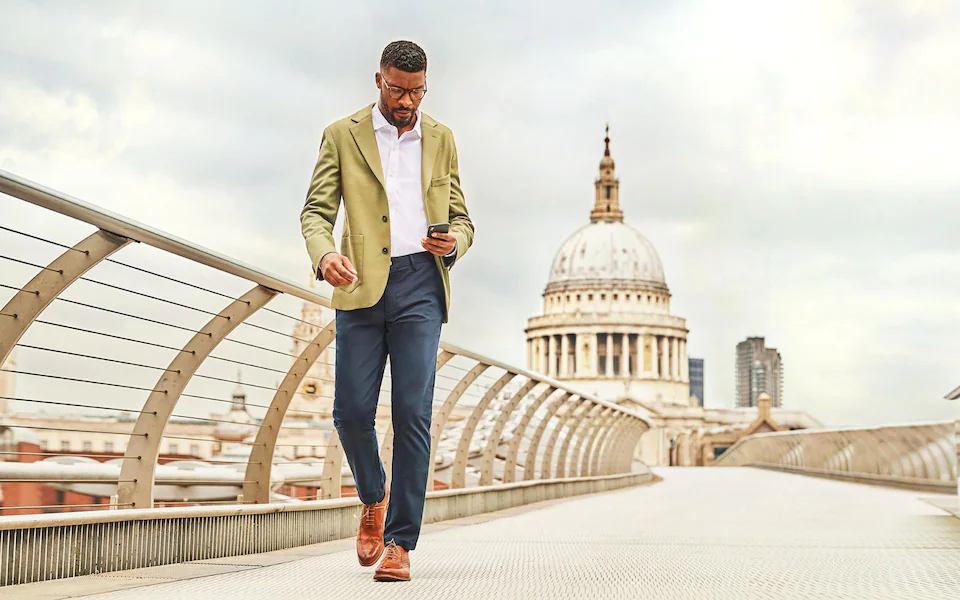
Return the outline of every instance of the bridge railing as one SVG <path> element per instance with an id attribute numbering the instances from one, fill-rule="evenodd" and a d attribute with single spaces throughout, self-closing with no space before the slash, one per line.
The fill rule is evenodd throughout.
<path id="1" fill-rule="evenodd" d="M 829 477 L 877 483 L 949 493 L 957 491 L 957 455 L 953 421 L 871 427 L 789 431 L 753 435 L 741 439 L 714 462 L 715 466 L 760 466 Z"/>
<path id="2" fill-rule="evenodd" d="M 336 333 L 328 298 L 285 279 L 0 170 L 0 392 L 0 491 L 0 584 L 184 559 L 188 556 L 224 556 L 218 552 L 251 551 L 352 535 L 357 500 L 337 500 L 352 493 L 352 478 L 331 419 Z M 441 341 L 433 415 L 427 520 L 470 514 L 535 500 L 631 484 L 651 475 L 633 472 L 632 449 L 651 424 L 643 416 L 543 376 Z M 194 546 L 165 547 L 164 530 L 191 519 L 205 519 L 223 538 L 223 549 L 194 539 Z M 378 431 L 385 468 L 389 477 L 393 439 L 389 416 L 391 378 L 388 367 L 381 390 Z M 251 531 L 277 515 L 294 515 L 269 538 L 236 539 L 229 516 L 246 516 Z M 348 514 L 304 535 L 283 535 L 284 527 L 299 527 L 305 511 L 347 510 Z M 93 533 L 98 526 L 139 549 L 132 559 L 109 555 Z M 62 549 L 61 562 L 79 554 L 87 557 L 81 566 L 49 562 Z M 137 541 L 136 532 L 152 532 L 150 543 Z M 232 374 L 245 370 L 242 389 Z"/>

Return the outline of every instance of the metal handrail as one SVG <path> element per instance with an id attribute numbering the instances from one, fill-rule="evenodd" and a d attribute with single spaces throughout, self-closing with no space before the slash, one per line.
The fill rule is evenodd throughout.
<path id="1" fill-rule="evenodd" d="M 122 459 L 113 465 L 0 464 L 0 481 L 34 480 L 56 486 L 76 480 L 86 484 L 117 483 L 114 506 L 148 510 L 175 486 L 186 481 L 220 489 L 204 494 L 229 497 L 237 493 L 244 503 L 270 504 L 274 489 L 285 483 L 316 488 L 322 498 L 338 498 L 346 467 L 338 436 L 327 446 L 321 469 L 299 474 L 271 460 L 275 450 L 288 444 L 278 444 L 278 435 L 291 398 L 307 373 L 302 364 L 314 365 L 336 340 L 335 322 L 322 324 L 312 340 L 297 338 L 302 348 L 280 387 L 264 388 L 276 392 L 261 425 L 254 427 L 256 442 L 240 441 L 251 449 L 245 472 L 182 474 L 158 465 L 160 439 L 207 440 L 164 432 L 180 398 L 219 399 L 185 393 L 185 388 L 202 364 L 228 335 L 280 293 L 329 309 L 330 299 L 296 283 L 0 169 L 0 192 L 98 228 L 94 233 L 73 247 L 12 230 L 68 249 L 48 266 L 32 265 L 40 270 L 29 285 L 13 288 L 17 293 L 6 306 L 20 317 L 0 324 L 0 360 L 4 359 L 23 335 L 38 319 L 43 310 L 89 270 L 135 241 L 253 283 L 254 287 L 238 298 L 211 291 L 229 302 L 219 313 L 202 311 L 212 319 L 203 328 L 174 326 L 194 335 L 176 354 L 154 387 L 129 387 L 150 394 L 136 418 Z M 451 468 L 450 487 L 464 489 L 466 461 L 476 462 L 471 477 L 480 472 L 480 482 L 472 487 L 490 487 L 496 479 L 511 483 L 521 468 L 523 480 L 548 480 L 564 474 L 563 466 L 539 461 L 539 439 L 549 429 L 548 453 L 560 431 L 566 428 L 561 456 L 565 465 L 568 447 L 575 462 L 585 466 L 580 475 L 600 476 L 628 472 L 633 448 L 653 423 L 642 414 L 599 398 L 544 375 L 511 365 L 441 340 L 437 364 L 438 374 L 454 356 L 476 362 L 470 369 L 451 364 L 448 369 L 461 369 L 445 402 L 434 402 L 429 489 L 433 490 L 434 470 Z M 507 371 L 499 387 L 518 376 L 516 388 L 503 388 L 504 400 L 510 393 L 509 409 L 499 414 L 487 410 L 500 387 L 488 388 L 472 414 L 473 424 L 465 429 L 449 418 L 475 384 L 478 377 L 491 377 L 490 369 Z M 524 403 L 523 398 L 545 398 L 563 392 L 564 403 L 548 403 L 522 462 L 518 457 L 522 446 L 514 441 L 530 433 L 529 424 L 540 403 Z M 383 440 L 382 453 L 389 474 L 393 435 L 390 427 Z M 508 447 L 503 476 L 493 474 L 500 446 Z M 454 462 L 447 438 L 460 434 Z M 520 430 L 508 429 L 507 422 L 517 416 L 525 425 Z M 568 419 L 574 405 L 586 421 Z M 208 422 L 231 423 L 222 419 L 187 417 Z M 496 432 L 487 440 L 482 439 L 488 429 Z M 472 451 L 476 440 L 483 453 Z M 487 428 L 478 427 L 482 415 Z M 170 276 L 147 272 L 168 280 Z M 607 442 L 594 444 L 596 436 Z M 606 417 L 616 413 L 621 420 Z"/>
<path id="2" fill-rule="evenodd" d="M 957 485 L 957 441 L 953 421 L 928 421 L 923 422 L 882 426 L 840 428 L 762 433 L 741 438 L 714 462 L 714 466 L 761 466 L 825 476 L 834 476 L 916 486 L 919 482 L 938 488 L 950 489 Z"/>

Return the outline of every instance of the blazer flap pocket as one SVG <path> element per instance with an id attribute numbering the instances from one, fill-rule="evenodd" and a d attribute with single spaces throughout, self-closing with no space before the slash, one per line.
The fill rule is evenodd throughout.
<path id="1" fill-rule="evenodd" d="M 451 175 L 447 174 L 436 178 L 431 179 L 431 186 L 442 186 L 450 183 L 450 176 Z"/>

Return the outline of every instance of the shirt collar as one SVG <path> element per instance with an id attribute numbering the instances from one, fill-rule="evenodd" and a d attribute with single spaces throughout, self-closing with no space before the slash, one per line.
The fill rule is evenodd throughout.
<path id="1" fill-rule="evenodd" d="M 371 110 L 374 130 L 378 131 L 382 129 L 389 128 L 396 132 L 397 128 L 388 122 L 381 112 L 378 103 L 375 102 Z M 414 125 L 413 130 L 418 138 L 422 138 L 422 132 L 421 128 L 422 116 L 421 111 L 417 108 L 416 115 L 416 121 Z"/>

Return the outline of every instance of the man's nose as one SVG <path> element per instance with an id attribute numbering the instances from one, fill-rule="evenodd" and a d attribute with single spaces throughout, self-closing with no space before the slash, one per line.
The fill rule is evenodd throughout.
<path id="1" fill-rule="evenodd" d="M 399 101 L 399 103 L 403 108 L 408 109 L 412 109 L 414 103 L 409 92 L 403 95 Z"/>

